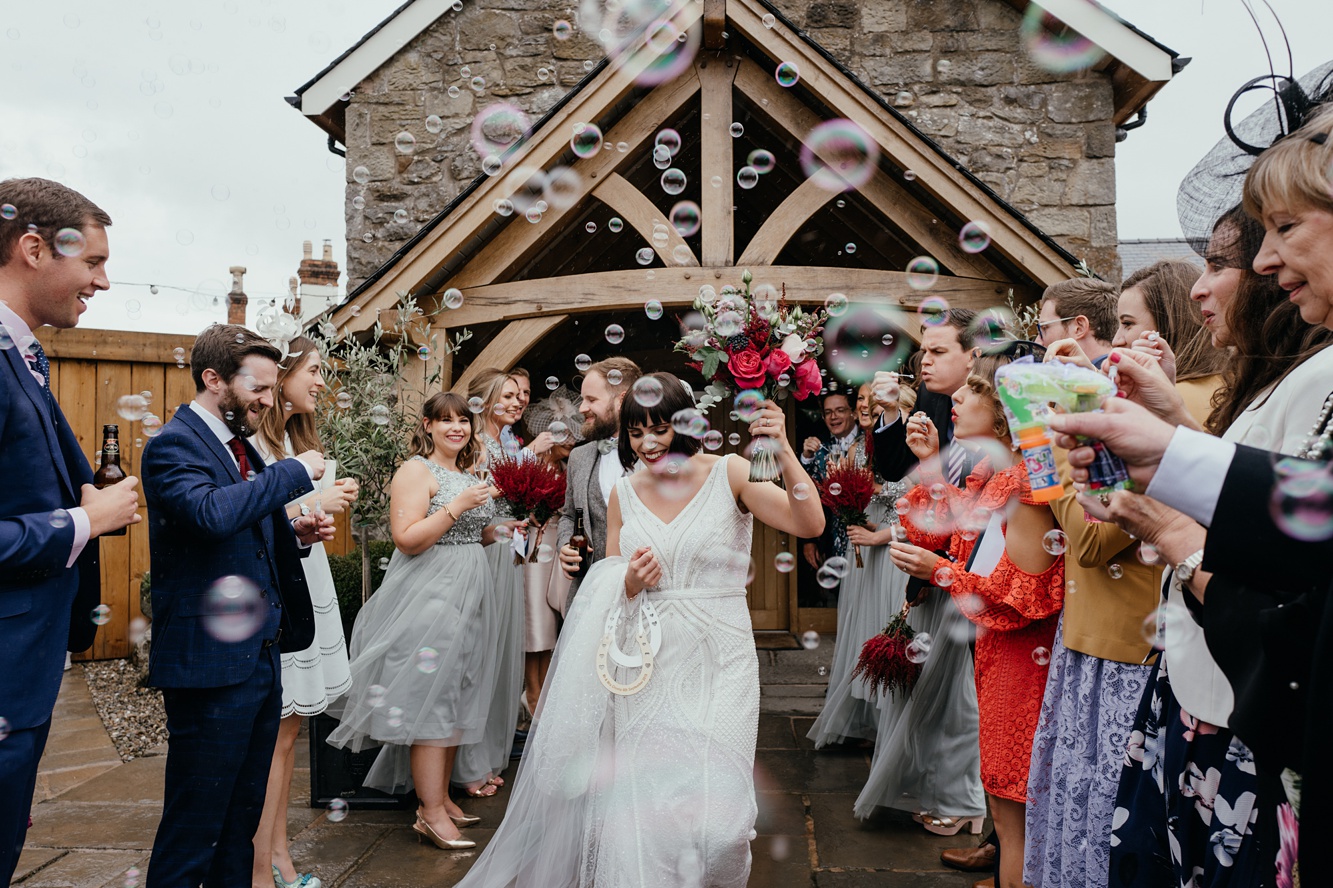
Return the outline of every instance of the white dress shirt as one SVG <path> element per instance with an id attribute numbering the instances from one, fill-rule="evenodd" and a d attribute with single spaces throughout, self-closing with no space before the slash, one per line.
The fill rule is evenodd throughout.
<path id="1" fill-rule="evenodd" d="M 45 390 L 47 384 L 42 374 L 34 369 L 29 359 L 35 359 L 33 344 L 37 341 L 28 324 L 2 301 L 0 301 L 0 325 L 4 326 L 15 347 L 19 348 L 25 364 L 39 386 Z M 90 521 L 85 510 L 79 506 L 66 510 L 74 530 L 74 539 L 66 566 L 68 568 L 74 565 L 91 536 Z"/>
<path id="2" fill-rule="evenodd" d="M 620 462 L 618 449 L 614 448 L 605 454 L 599 454 L 598 471 L 599 486 L 605 503 L 609 506 L 610 497 L 616 483 L 626 473 Z"/>
<path id="3" fill-rule="evenodd" d="M 1236 450 L 1236 444 L 1199 431 L 1178 426 L 1145 493 L 1152 498 L 1185 514 L 1206 527 L 1211 525 L 1226 475 Z"/>

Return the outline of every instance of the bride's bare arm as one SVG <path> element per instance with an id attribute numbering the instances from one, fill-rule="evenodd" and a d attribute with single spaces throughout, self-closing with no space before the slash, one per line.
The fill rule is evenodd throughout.
<path id="1" fill-rule="evenodd" d="M 759 415 L 751 423 L 750 432 L 756 439 L 766 437 L 777 446 L 776 455 L 786 487 L 785 490 L 769 482 L 752 482 L 748 480 L 750 470 L 749 461 L 742 459 L 732 460 L 728 468 L 729 480 L 734 495 L 758 520 L 774 528 L 801 538 L 818 537 L 824 530 L 825 520 L 817 488 L 791 447 L 785 432 L 785 414 L 775 403 L 767 401 Z"/>
<path id="2" fill-rule="evenodd" d="M 615 557 L 620 555 L 620 533 L 622 525 L 622 518 L 618 500 L 618 491 L 613 488 L 607 509 L 606 557 Z"/>

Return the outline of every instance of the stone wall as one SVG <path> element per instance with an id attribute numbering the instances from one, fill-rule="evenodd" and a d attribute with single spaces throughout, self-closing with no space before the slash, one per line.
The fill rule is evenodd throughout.
<path id="1" fill-rule="evenodd" d="M 1113 101 L 1109 80 L 1101 74 L 1054 75 L 1030 63 L 1019 46 L 1019 14 L 1001 0 L 960 3 L 955 0 L 777 0 L 782 11 L 1015 207 L 1108 279 L 1117 276 Z M 573 12 L 538 0 L 467 0 L 460 11 L 446 14 L 355 89 L 346 113 L 348 287 L 356 287 L 480 172 L 480 161 L 468 142 L 474 113 L 494 101 L 513 102 L 537 120 L 580 80 L 602 55 L 601 47 L 574 28 L 567 40 L 553 37 L 553 24 Z M 394 139 L 405 130 L 416 139 L 411 153 L 399 152 Z M 437 133 L 426 126 L 431 114 L 440 117 Z"/>

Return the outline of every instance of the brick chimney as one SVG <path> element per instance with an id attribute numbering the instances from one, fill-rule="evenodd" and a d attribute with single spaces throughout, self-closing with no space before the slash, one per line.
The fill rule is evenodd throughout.
<path id="1" fill-rule="evenodd" d="M 227 312 L 227 323 L 244 326 L 246 322 L 246 318 L 248 298 L 243 290 L 242 280 L 247 268 L 240 266 L 232 266 L 229 270 L 232 276 L 232 286 L 227 298 L 228 307 Z"/>
<path id="2" fill-rule="evenodd" d="M 331 240 L 325 240 L 323 246 L 323 258 L 318 260 L 314 259 L 311 241 L 305 241 L 303 245 L 304 256 L 297 271 L 301 286 L 336 287 L 340 276 L 339 267 L 332 257 Z"/>
<path id="3" fill-rule="evenodd" d="M 289 277 L 289 293 L 285 301 L 285 307 L 288 312 L 299 319 L 301 316 L 301 301 L 299 289 L 299 279 L 296 275 Z"/>

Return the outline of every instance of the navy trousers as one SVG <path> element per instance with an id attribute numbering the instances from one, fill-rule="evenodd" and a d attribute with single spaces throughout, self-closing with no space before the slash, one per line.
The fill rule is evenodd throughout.
<path id="1" fill-rule="evenodd" d="M 49 718 L 45 723 L 33 728 L 12 731 L 0 744 L 0 787 L 5 787 L 0 793 L 0 885 L 8 885 L 12 880 L 25 840 L 39 763 L 50 731 L 51 722 Z"/>
<path id="2" fill-rule="evenodd" d="M 163 689 L 169 735 L 163 813 L 154 842 L 146 882 L 148 888 L 233 888 L 250 885 L 253 857 L 253 838 L 260 820 L 280 720 L 282 691 L 279 648 L 275 644 L 262 650 L 254 673 L 244 682 L 229 687 L 196 689 Z"/>

